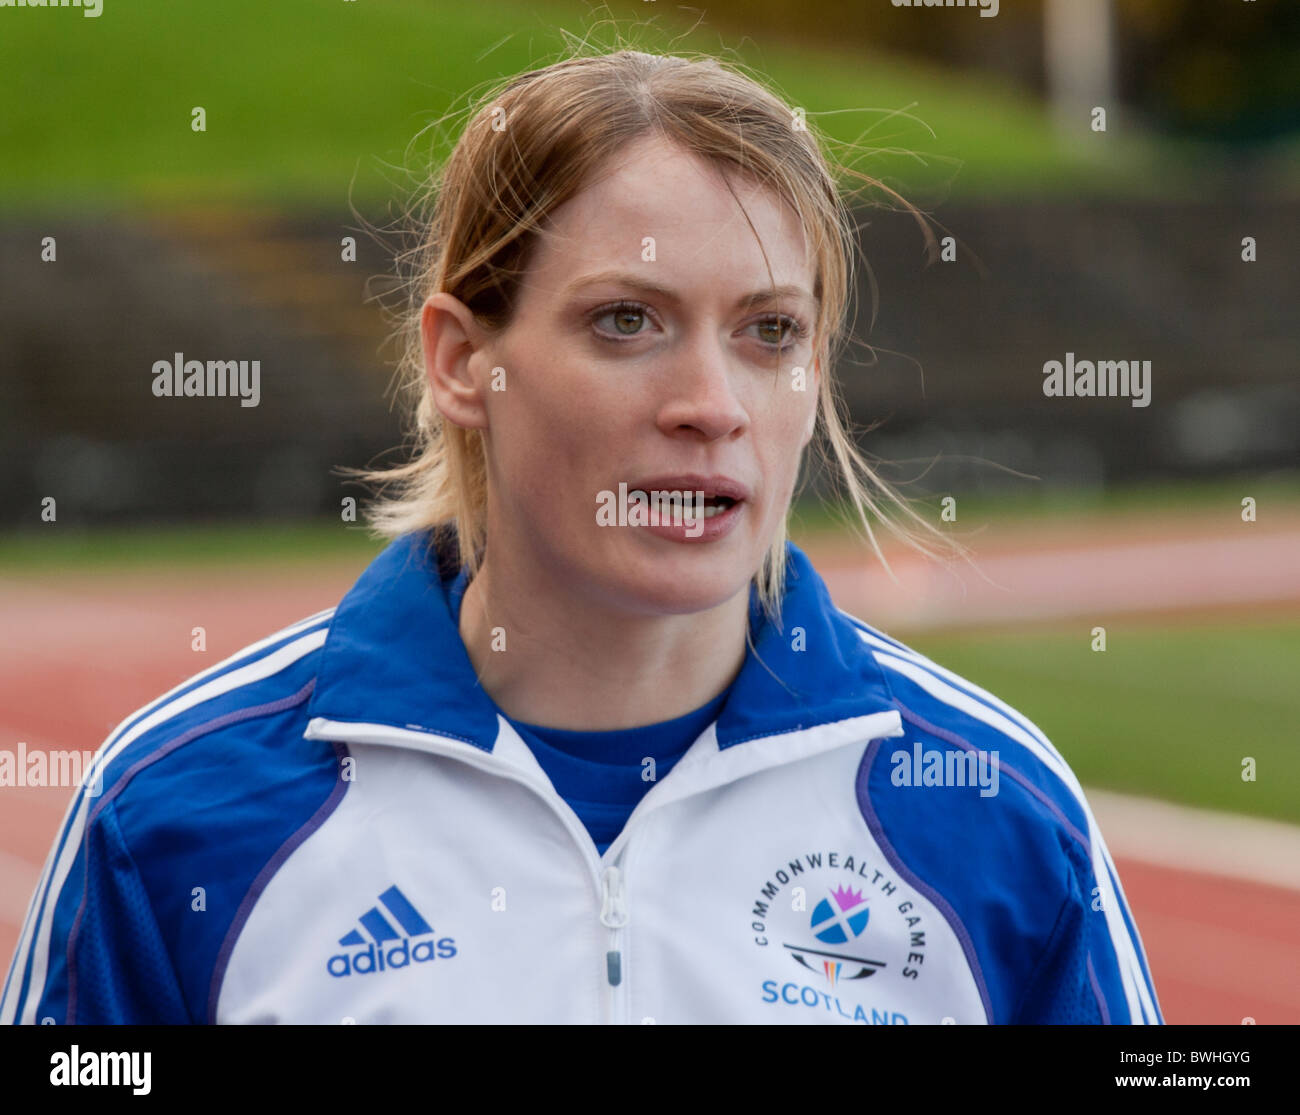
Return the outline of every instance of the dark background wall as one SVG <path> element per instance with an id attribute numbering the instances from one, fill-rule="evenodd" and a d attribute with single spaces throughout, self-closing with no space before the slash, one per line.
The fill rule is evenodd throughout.
<path id="1" fill-rule="evenodd" d="M 1008 203 L 943 207 L 934 214 L 937 234 L 957 237 L 957 262 L 927 262 L 922 235 L 910 216 L 879 210 L 863 214 L 862 248 L 875 276 L 880 301 L 873 329 L 867 274 L 859 274 L 856 332 L 838 368 L 856 425 L 874 428 L 860 443 L 878 457 L 907 462 L 900 476 L 929 469 L 923 487 L 935 491 L 984 489 L 1015 482 L 1005 468 L 1055 483 L 1094 484 L 1286 467 L 1300 459 L 1300 387 L 1296 376 L 1295 269 L 1300 207 L 1292 203 L 1194 204 L 1115 201 Z M 86 522 L 246 513 L 282 516 L 337 510 L 345 488 L 335 466 L 361 466 L 401 445 L 401 413 L 390 404 L 395 346 L 374 294 L 391 272 L 391 243 L 361 235 L 349 214 L 285 217 L 251 211 L 202 211 L 180 219 L 9 222 L 0 231 L 0 458 L 10 496 L 0 507 L 5 522 L 29 522 L 42 495 L 57 494 L 61 511 Z M 190 359 L 260 359 L 262 397 L 258 407 L 241 407 L 236 398 L 156 398 L 152 364 L 179 351 Z M 1151 405 L 1136 408 L 1125 398 L 1050 398 L 1043 396 L 1043 363 L 1075 358 L 1151 360 Z M 359 262 L 341 262 L 339 241 L 357 234 Z M 41 238 L 57 237 L 58 265 L 40 262 Z M 1258 262 L 1241 261 L 1241 238 L 1258 239 Z"/>

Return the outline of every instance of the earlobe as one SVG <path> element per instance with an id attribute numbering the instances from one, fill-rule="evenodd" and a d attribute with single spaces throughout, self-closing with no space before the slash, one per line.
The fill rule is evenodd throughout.
<path id="1" fill-rule="evenodd" d="M 444 418 L 460 427 L 487 429 L 487 419 L 483 387 L 477 380 L 474 358 L 478 353 L 482 337 L 469 309 L 451 294 L 440 292 L 429 297 L 424 304 L 421 315 L 421 335 L 425 377 L 435 405 Z"/>

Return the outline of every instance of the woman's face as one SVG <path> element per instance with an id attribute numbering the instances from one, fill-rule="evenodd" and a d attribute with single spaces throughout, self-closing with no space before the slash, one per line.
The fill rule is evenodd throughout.
<path id="1" fill-rule="evenodd" d="M 557 210 L 532 259 L 511 323 L 470 358 L 474 381 L 482 386 L 488 473 L 488 553 L 518 554 L 612 609 L 647 615 L 692 613 L 720 605 L 747 587 L 788 507 L 802 452 L 814 428 L 818 383 L 813 365 L 813 275 L 797 215 L 771 194 L 741 180 L 732 180 L 754 229 L 713 166 L 659 139 L 641 141 L 606 175 Z M 619 490 L 709 490 L 699 477 L 737 485 L 744 496 L 726 514 L 685 523 L 674 532 L 617 523 Z"/>

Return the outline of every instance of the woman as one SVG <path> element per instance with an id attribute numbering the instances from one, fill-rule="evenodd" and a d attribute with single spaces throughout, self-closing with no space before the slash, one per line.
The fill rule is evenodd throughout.
<path id="1" fill-rule="evenodd" d="M 100 750 L 103 793 L 75 800 L 33 900 L 0 1015 L 21 1022 L 771 1022 L 867 1024 L 1162 1021 L 1139 939 L 1107 851 L 1073 774 L 1037 727 L 989 695 L 834 607 L 809 560 L 784 537 L 790 498 L 817 420 L 860 512 L 888 500 L 839 425 L 830 371 L 849 293 L 851 227 L 818 144 L 791 108 L 720 64 L 626 52 L 568 60 L 515 78 L 479 107 L 444 169 L 417 262 L 407 361 L 418 399 L 419 451 L 409 465 L 375 477 L 392 485 L 374 520 L 393 539 L 336 609 L 274 634 L 128 718 Z"/>

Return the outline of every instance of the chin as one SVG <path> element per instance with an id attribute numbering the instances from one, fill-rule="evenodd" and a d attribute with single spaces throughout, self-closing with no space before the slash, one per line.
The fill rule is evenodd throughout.
<path id="1" fill-rule="evenodd" d="M 758 566 L 757 558 L 752 569 L 734 554 L 708 554 L 694 546 L 668 544 L 670 548 L 664 555 L 641 554 L 621 567 L 614 576 L 604 577 L 610 596 L 631 611 L 646 614 L 692 614 L 715 608 L 732 599 L 738 592 L 747 591 L 749 583 Z"/>

